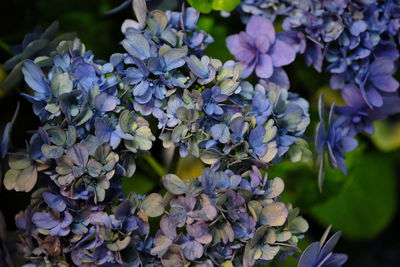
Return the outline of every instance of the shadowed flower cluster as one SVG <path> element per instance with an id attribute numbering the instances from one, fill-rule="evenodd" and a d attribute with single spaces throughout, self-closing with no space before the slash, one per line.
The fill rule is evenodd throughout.
<path id="1" fill-rule="evenodd" d="M 253 15 L 249 22 L 254 18 L 261 16 L 274 21 L 278 15 L 283 17 L 282 27 L 285 33 L 282 38 L 295 49 L 297 53 L 303 54 L 308 65 L 312 66 L 319 72 L 325 70 L 331 74 L 330 84 L 332 89 L 341 91 L 346 106 L 334 108 L 335 112 L 342 122 L 342 127 L 347 128 L 346 135 L 351 138 L 362 132 L 370 134 L 374 133 L 373 120 L 383 119 L 392 114 L 400 112 L 399 107 L 400 100 L 398 94 L 399 82 L 393 77 L 399 57 L 398 49 L 399 17 L 400 6 L 398 1 L 394 0 L 386 1 L 351 1 L 347 0 L 335 1 L 287 1 L 263 0 L 259 1 L 243 0 L 238 9 L 242 15 L 244 21 L 248 20 L 249 16 Z M 331 159 L 332 167 L 344 169 L 344 155 L 342 164 L 336 164 Z M 325 61 L 326 67 L 322 68 Z"/>
<path id="2" fill-rule="evenodd" d="M 308 228 L 307 222 L 299 216 L 299 211 L 279 201 L 284 185 L 281 178 L 270 179 L 263 173 L 270 164 L 277 163 L 287 155 L 294 161 L 300 160 L 309 151 L 302 136 L 309 123 L 308 104 L 306 100 L 287 91 L 288 81 L 281 67 L 294 59 L 294 52 L 276 37 L 271 24 L 260 18 L 269 28 L 260 41 L 270 45 L 269 49 L 254 50 L 254 67 L 261 63 L 260 58 L 269 58 L 272 65 L 267 77 L 255 86 L 241 79 L 244 66 L 234 61 L 222 62 L 204 55 L 204 48 L 213 40 L 206 32 L 197 30 L 198 12 L 189 7 L 179 12 L 148 11 L 144 0 L 134 0 L 133 5 L 137 20 L 126 20 L 121 28 L 125 36 L 121 43 L 126 52 L 113 54 L 108 62 L 98 62 L 79 40 L 62 41 L 51 55 L 48 67 L 43 67 L 34 60 L 25 60 L 22 69 L 25 81 L 33 91 L 22 95 L 32 103 L 33 111 L 41 121 L 40 127 L 32 136 L 25 151 L 9 154 L 9 170 L 5 173 L 4 182 L 6 189 L 27 192 L 33 191 L 30 205 L 16 217 L 27 262 L 39 266 L 50 264 L 56 266 L 186 266 L 216 266 L 221 265 L 248 266 L 272 260 L 281 250 L 283 256 L 293 254 L 296 250 L 297 241 Z M 168 192 L 163 196 L 155 192 L 144 196 L 133 193 L 126 196 L 122 193 L 122 179 L 129 179 L 135 172 L 135 159 L 137 155 L 149 152 L 156 138 L 151 131 L 157 128 L 164 147 L 177 147 L 181 156 L 194 155 L 210 166 L 203 170 L 202 176 L 189 182 L 171 174 L 163 177 L 164 187 Z M 158 230 L 153 239 L 148 218 L 161 218 Z M 289 48 L 290 58 L 281 58 L 274 51 Z M 247 37 L 254 37 L 253 25 Z"/>
<path id="3" fill-rule="evenodd" d="M 195 261 L 207 266 L 219 265 L 223 264 L 237 266 L 252 266 L 257 262 L 270 261 L 280 250 L 282 245 L 296 246 L 298 235 L 305 232 L 309 227 L 304 219 L 298 216 L 298 210 L 279 202 L 279 196 L 285 187 L 281 178 L 268 179 L 266 175 L 262 175 L 257 167 L 253 166 L 251 171 L 241 174 L 236 174 L 230 170 L 219 171 L 214 168 L 206 168 L 198 179 L 187 182 L 174 175 L 167 175 L 163 177 L 163 184 L 173 198 L 170 202 L 169 212 L 161 218 L 160 228 L 155 238 L 155 245 L 150 254 L 159 256 L 163 266 L 182 266 L 188 262 Z"/>

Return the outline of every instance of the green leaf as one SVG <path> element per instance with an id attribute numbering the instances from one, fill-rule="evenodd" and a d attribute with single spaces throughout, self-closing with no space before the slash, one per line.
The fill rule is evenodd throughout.
<path id="1" fill-rule="evenodd" d="M 240 4 L 240 0 L 214 0 L 212 6 L 212 7 L 214 10 L 223 11 L 233 11 L 236 7 L 236 6 Z"/>
<path id="2" fill-rule="evenodd" d="M 22 58 L 24 59 L 29 58 L 41 50 L 44 49 L 48 42 L 48 40 L 42 39 L 37 39 L 39 40 L 35 40 L 28 44 L 27 46 L 22 53 Z"/>
<path id="3" fill-rule="evenodd" d="M 21 70 L 23 66 L 23 60 L 16 65 L 8 75 L 1 85 L 1 87 L 0 89 L 5 90 L 7 90 L 11 88 L 17 84 L 22 78 L 22 74 Z"/>
<path id="4" fill-rule="evenodd" d="M 188 0 L 189 4 L 194 8 L 203 13 L 208 13 L 212 11 L 212 10 L 223 11 L 233 11 L 240 2 L 240 0 Z"/>
<path id="5" fill-rule="evenodd" d="M 400 123 L 393 123 L 386 121 L 378 121 L 374 123 L 375 129 L 375 133 L 370 137 L 376 147 L 382 151 L 387 152 L 395 150 L 399 148 L 400 146 Z"/>
<path id="6" fill-rule="evenodd" d="M 311 208 L 312 215 L 321 223 L 325 225 L 332 224 L 335 230 L 341 230 L 345 237 L 360 240 L 373 238 L 381 232 L 390 222 L 396 210 L 396 181 L 392 163 L 388 157 L 378 154 L 374 155 L 365 155 L 357 162 L 349 173 L 348 179 L 339 194 L 323 203 L 315 206 Z"/>
<path id="7" fill-rule="evenodd" d="M 188 0 L 189 4 L 194 8 L 200 12 L 204 13 L 208 13 L 212 11 L 212 6 L 214 1 L 212 0 Z"/>
<path id="8" fill-rule="evenodd" d="M 125 195 L 129 195 L 129 193 L 134 192 L 138 194 L 143 195 L 148 193 L 152 190 L 155 185 L 155 182 L 147 177 L 143 176 L 138 173 L 134 173 L 136 174 L 132 177 L 128 178 L 124 178 L 122 181 L 122 188 Z"/>

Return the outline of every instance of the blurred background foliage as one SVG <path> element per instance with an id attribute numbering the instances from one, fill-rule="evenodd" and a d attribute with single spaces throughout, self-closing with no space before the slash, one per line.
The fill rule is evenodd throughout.
<path id="1" fill-rule="evenodd" d="M 343 234 L 336 251 L 349 254 L 350 258 L 346 266 L 400 266 L 400 244 L 398 232 L 400 221 L 398 210 L 399 197 L 400 149 L 400 121 L 398 116 L 375 124 L 376 131 L 373 136 L 361 136 L 358 141 L 363 144 L 347 155 L 348 175 L 345 176 L 338 171 L 327 169 L 324 190 L 320 193 L 317 186 L 317 171 L 312 162 L 296 163 L 285 161 L 269 169 L 269 177 L 282 177 L 287 184 L 283 197 L 285 202 L 290 202 L 301 209 L 302 214 L 310 222 L 310 229 L 305 239 L 299 243 L 302 250 L 312 241 L 318 240 L 328 225 L 332 224 L 334 230 L 341 230 Z M 21 42 L 23 36 L 38 25 L 44 28 L 57 19 L 60 23 L 60 33 L 69 32 L 76 32 L 87 48 L 93 51 L 97 59 L 107 60 L 112 53 L 123 50 L 119 43 L 122 38 L 120 26 L 124 19 L 133 16 L 130 7 L 112 15 L 104 15 L 107 11 L 119 5 L 123 1 L 115 0 L 11 0 L 2 2 L 0 18 L 0 62 L 4 62 L 11 57 L 10 47 Z M 158 183 L 161 175 L 170 171 L 176 171 L 179 176 L 189 179 L 199 175 L 203 167 L 200 161 L 192 158 L 180 159 L 171 159 L 168 150 L 161 154 L 162 146 L 157 142 L 153 149 L 153 157 L 141 156 L 137 162 L 137 170 L 134 177 L 124 179 L 124 192 L 134 191 L 143 194 L 161 189 Z M 291 81 L 291 90 L 310 100 L 312 121 L 306 136 L 312 141 L 317 117 L 316 104 L 319 94 L 324 93 L 327 104 L 334 102 L 340 106 L 342 100 L 338 94 L 329 88 L 327 75 L 306 67 L 302 58 L 298 58 L 295 63 L 286 68 Z M 11 150 L 22 149 L 29 138 L 29 131 L 37 128 L 39 122 L 31 111 L 30 104 L 18 94 L 28 89 L 22 83 L 6 91 L 0 89 L 0 130 L 11 119 L 17 103 L 21 103 L 20 114 L 15 124 L 11 140 Z M 201 16 L 199 24 L 201 28 L 212 34 L 215 40 L 206 51 L 208 55 L 224 61 L 232 58 L 225 45 L 225 38 L 244 29 L 239 17 L 233 14 L 228 18 L 221 17 L 219 13 L 215 11 Z M 15 214 L 26 206 L 29 201 L 28 194 L 9 192 L 0 187 L 0 207 L 5 219 L 10 233 L 15 230 L 14 221 Z M 173 0 L 153 0 L 150 7 L 163 9 L 180 8 L 180 4 Z M 295 260 L 289 259 L 283 263 L 277 262 L 271 266 L 296 266 Z M 0 64 L 0 84 L 8 74 Z M 9 166 L 3 161 L 0 166 L 3 170 Z"/>

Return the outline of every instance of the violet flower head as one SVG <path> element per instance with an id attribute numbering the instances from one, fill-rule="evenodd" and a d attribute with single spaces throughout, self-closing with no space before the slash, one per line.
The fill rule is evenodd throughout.
<path id="1" fill-rule="evenodd" d="M 316 144 L 317 160 L 320 164 L 319 183 L 320 190 L 321 190 L 323 181 L 324 153 L 327 151 L 329 161 L 332 167 L 336 169 L 338 168 L 345 174 L 347 173 L 344 152 L 349 152 L 353 150 L 358 146 L 358 142 L 351 134 L 351 129 L 349 125 L 349 120 L 344 116 L 340 116 L 334 119 L 335 105 L 333 104 L 330 109 L 329 117 L 327 125 L 328 125 L 327 129 L 325 128 L 324 111 L 323 98 L 321 95 L 319 102 L 319 109 L 320 121 L 317 127 L 316 138 Z"/>
<path id="2" fill-rule="evenodd" d="M 364 100 L 359 89 L 353 84 L 347 84 L 342 91 L 342 96 L 348 106 L 342 106 L 336 107 L 336 111 L 339 115 L 343 116 L 347 116 L 349 121 L 348 124 L 350 128 L 350 135 L 354 136 L 360 132 L 364 132 L 372 135 L 374 132 L 374 127 L 373 123 L 374 119 L 379 119 L 383 115 L 376 109 L 370 109 Z"/>
<path id="3" fill-rule="evenodd" d="M 361 72 L 357 75 L 356 80 L 363 80 L 359 82 L 362 95 L 365 100 L 370 107 L 381 107 L 383 104 L 383 95 L 386 93 L 391 93 L 396 92 L 399 87 L 398 81 L 394 78 L 392 76 L 395 71 L 395 67 L 394 63 L 390 58 L 386 57 L 379 57 L 374 60 L 368 67 L 368 69 L 365 73 Z"/>
<path id="4" fill-rule="evenodd" d="M 255 71 L 256 75 L 260 78 L 268 79 L 274 75 L 276 69 L 289 64 L 294 61 L 296 53 L 295 50 L 286 43 L 278 39 L 271 21 L 261 16 L 252 16 L 246 27 L 246 31 L 228 37 L 226 41 L 229 51 L 234 55 L 237 60 L 243 64 L 245 68 L 242 76 L 245 78 Z"/>
<path id="5" fill-rule="evenodd" d="M 66 236 L 71 232 L 69 227 L 73 220 L 72 216 L 69 212 L 57 213 L 37 212 L 32 215 L 32 222 L 38 227 L 47 230 L 49 230 L 49 234 L 53 236 Z"/>
<path id="6" fill-rule="evenodd" d="M 211 243 L 212 239 L 212 235 L 207 232 L 208 228 L 206 223 L 202 222 L 198 222 L 186 226 L 188 234 L 187 240 L 182 244 L 184 254 L 186 258 L 192 261 L 202 256 L 204 250 L 203 245 Z"/>
<path id="7" fill-rule="evenodd" d="M 308 246 L 304 251 L 301 257 L 297 266 L 298 267 L 339 267 L 343 265 L 347 261 L 348 257 L 346 254 L 338 253 L 333 253 L 332 251 L 334 247 L 340 238 L 341 232 L 337 232 L 324 244 L 326 236 L 325 234 L 320 242 L 315 242 Z"/>

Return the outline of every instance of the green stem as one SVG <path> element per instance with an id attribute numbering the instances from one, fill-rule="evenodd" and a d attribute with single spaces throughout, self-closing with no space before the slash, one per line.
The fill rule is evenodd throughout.
<path id="1" fill-rule="evenodd" d="M 145 155 L 142 156 L 146 161 L 160 177 L 161 177 L 168 173 L 167 172 L 153 157 Z"/>

